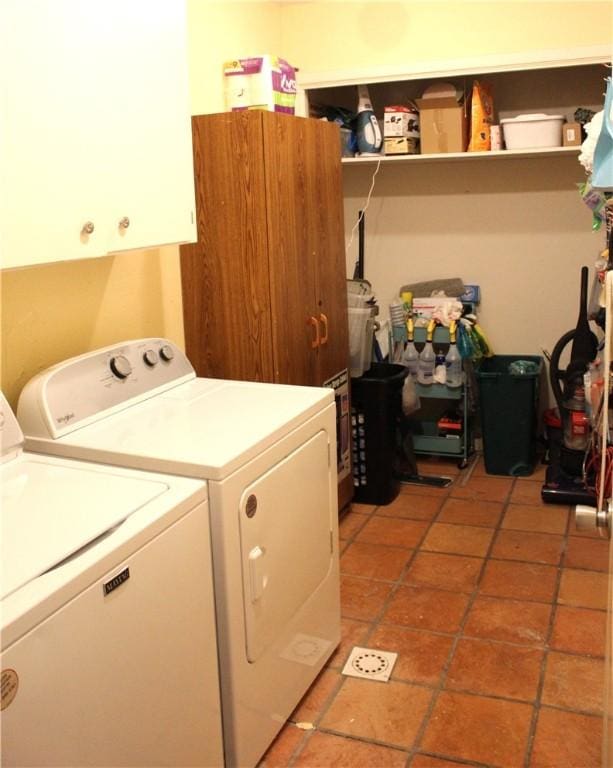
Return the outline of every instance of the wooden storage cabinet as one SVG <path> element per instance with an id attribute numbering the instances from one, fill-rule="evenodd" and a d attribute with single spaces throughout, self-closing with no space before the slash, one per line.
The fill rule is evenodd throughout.
<path id="1" fill-rule="evenodd" d="M 337 125 L 259 110 L 192 117 L 198 242 L 181 247 L 181 260 L 186 353 L 200 376 L 319 386 L 346 373 L 337 397 L 338 419 L 343 427 L 339 463 L 339 505 L 345 506 L 352 494 L 349 460 L 349 406 L 347 390 L 348 347 L 342 185 Z"/>
<path id="2" fill-rule="evenodd" d="M 194 196 L 187 64 L 185 3 L 167 0 L 151 3 L 140 0 L 118 3 L 84 2 L 80 0 L 57 0 L 43 3 L 6 0 L 0 6 L 0 109 L 3 118 L 0 133 L 0 201 L 2 268 L 105 255 L 110 252 L 195 240 Z"/>

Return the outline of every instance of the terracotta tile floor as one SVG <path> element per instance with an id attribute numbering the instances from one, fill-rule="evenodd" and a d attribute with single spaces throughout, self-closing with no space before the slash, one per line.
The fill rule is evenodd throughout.
<path id="1" fill-rule="evenodd" d="M 342 629 L 341 644 L 260 763 L 260 768 L 441 768 L 465 765 L 481 768 L 596 768 L 600 766 L 606 621 L 608 542 L 575 530 L 570 508 L 540 504 L 542 467 L 528 480 L 486 476 L 481 460 L 460 473 L 454 464 L 436 460 L 420 462 L 421 473 L 454 475 L 454 483 L 444 490 L 422 486 L 403 486 L 397 499 L 387 506 L 353 505 L 340 521 Z M 340 672 L 353 645 L 397 652 L 398 658 L 389 683 L 345 677 Z"/>

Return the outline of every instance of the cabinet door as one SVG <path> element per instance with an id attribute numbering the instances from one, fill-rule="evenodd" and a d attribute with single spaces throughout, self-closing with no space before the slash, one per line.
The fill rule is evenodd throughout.
<path id="1" fill-rule="evenodd" d="M 342 178 L 341 173 L 339 127 L 330 123 L 317 123 L 314 138 L 315 175 L 317 187 L 312 223 L 315 253 L 316 277 L 316 307 L 320 323 L 319 376 L 318 385 L 331 378 L 348 367 L 348 330 L 346 288 Z"/>
<path id="2" fill-rule="evenodd" d="M 1 263 L 3 267 L 100 255 L 106 252 L 107 244 L 99 214 L 103 194 L 99 181 L 106 173 L 105 141 L 107 113 L 104 74 L 111 56 L 109 47 L 104 56 L 100 55 L 100 36 L 112 41 L 112 28 L 106 23 L 105 4 L 68 0 L 47 3 L 40 0 L 5 0 L 0 5 L 0 114 L 2 123 L 0 127 L 0 203 Z M 80 231 L 88 220 L 94 223 L 94 231 L 88 235 Z"/>
<path id="3" fill-rule="evenodd" d="M 166 0 L 150 4 L 142 0 L 113 1 L 104 3 L 73 0 L 7 0 L 0 5 L 1 130 L 0 135 L 2 266 L 7 267 L 103 255 L 111 251 L 194 239 L 193 192 L 185 51 L 184 4 Z M 123 217 L 130 217 L 128 228 L 119 225 Z M 92 232 L 82 231 L 87 222 Z"/>
<path id="4" fill-rule="evenodd" d="M 105 42 L 109 93 L 106 118 L 108 135 L 109 168 L 114 171 L 106 186 L 108 211 L 111 226 L 109 252 L 179 242 L 187 242 L 196 240 L 195 207 L 187 65 L 185 3 L 174 0 L 130 0 L 103 4 L 107 13 L 114 17 L 112 36 Z"/>
<path id="5" fill-rule="evenodd" d="M 266 192 L 271 294 L 275 380 L 282 383 L 315 385 L 319 383 L 318 360 L 319 341 L 321 330 L 316 296 L 318 243 L 319 236 L 314 225 L 314 213 L 320 205 L 321 182 L 317 170 L 317 121 L 263 112 L 264 152 L 267 180 Z"/>
<path id="6" fill-rule="evenodd" d="M 186 352 L 199 376 L 274 382 L 269 277 L 269 264 L 264 165 L 262 161 L 262 128 L 259 114 L 254 112 L 197 116 L 192 119 L 195 173 L 197 182 L 198 243 L 181 246 L 182 282 Z"/>

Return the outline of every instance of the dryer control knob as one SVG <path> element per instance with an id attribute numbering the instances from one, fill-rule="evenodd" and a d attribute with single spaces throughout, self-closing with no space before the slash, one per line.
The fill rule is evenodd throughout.
<path id="1" fill-rule="evenodd" d="M 173 360 L 174 356 L 174 351 L 170 345 L 163 345 L 160 350 L 160 355 L 163 361 L 169 362 Z"/>
<path id="2" fill-rule="evenodd" d="M 110 362 L 110 367 L 113 374 L 121 379 L 125 379 L 132 373 L 132 368 L 129 359 L 123 355 L 119 355 L 112 358 Z"/>
<path id="3" fill-rule="evenodd" d="M 155 350 L 151 349 L 147 349 L 143 355 L 143 359 L 146 365 L 150 367 L 154 367 L 158 362 L 159 358 Z"/>

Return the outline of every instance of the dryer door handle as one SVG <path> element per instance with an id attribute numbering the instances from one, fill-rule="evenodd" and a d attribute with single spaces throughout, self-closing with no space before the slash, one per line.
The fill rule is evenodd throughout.
<path id="1" fill-rule="evenodd" d="M 250 552 L 248 556 L 249 566 L 249 574 L 251 601 L 255 604 L 262 596 L 265 585 L 265 580 L 263 566 L 263 558 L 266 552 L 259 546 L 255 546 Z"/>

